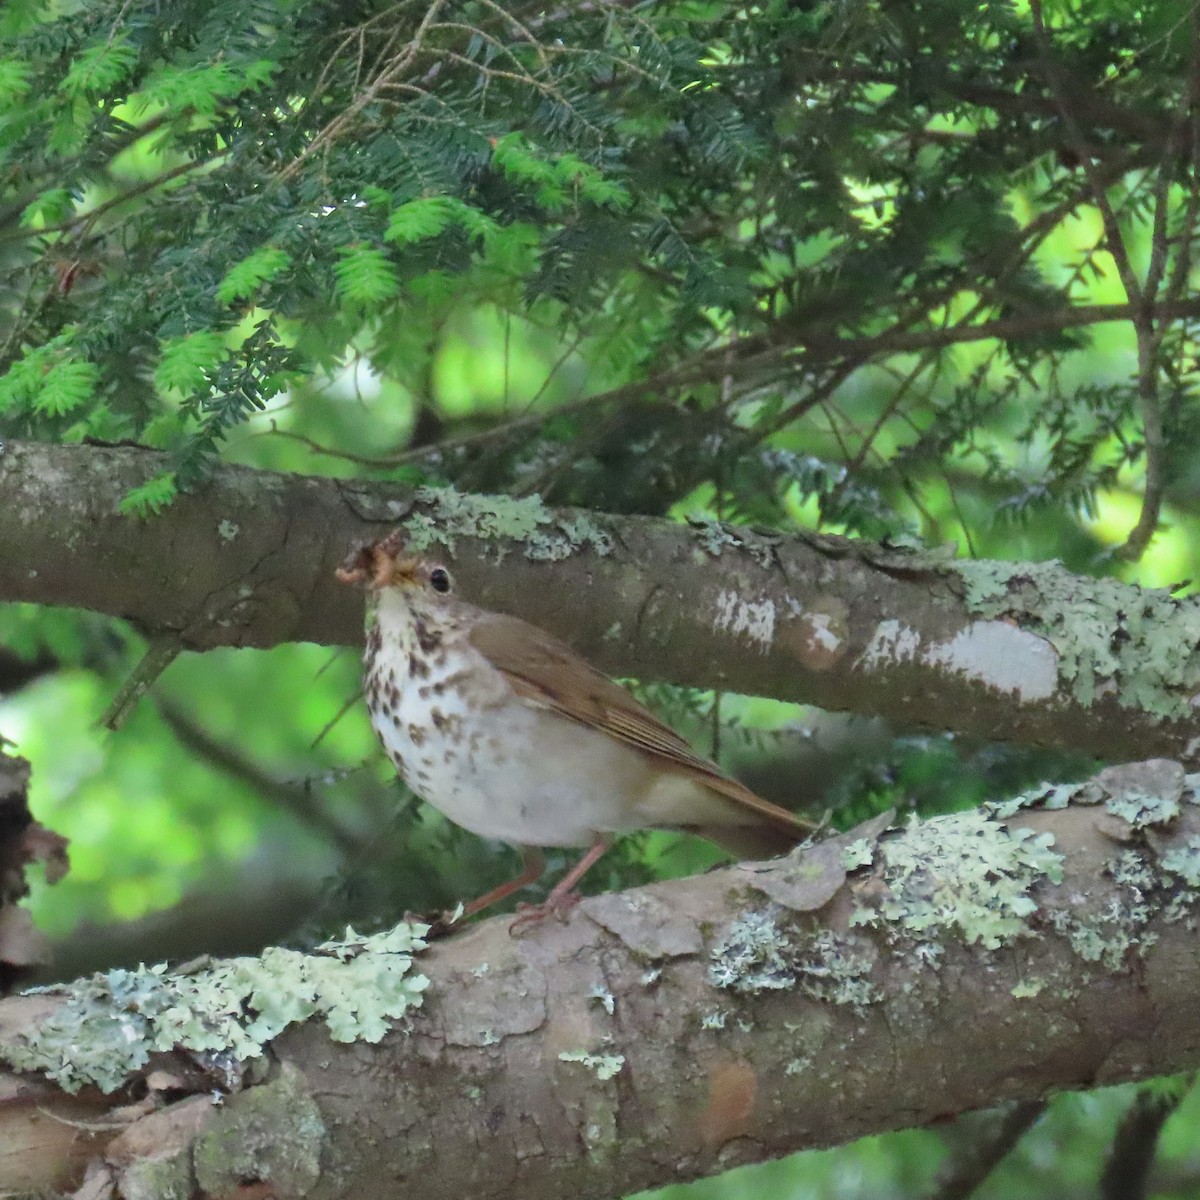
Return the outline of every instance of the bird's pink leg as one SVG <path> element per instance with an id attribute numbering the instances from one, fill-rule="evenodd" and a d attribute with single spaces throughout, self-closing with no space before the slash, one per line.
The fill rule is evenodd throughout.
<path id="1" fill-rule="evenodd" d="M 611 838 L 597 834 L 597 839 L 570 871 L 556 884 L 542 904 L 523 906 L 521 912 L 510 927 L 510 932 L 545 919 L 549 915 L 562 916 L 579 901 L 580 897 L 574 888 L 588 871 L 602 856 L 611 845 Z"/>
<path id="2" fill-rule="evenodd" d="M 522 870 L 518 875 L 494 888 L 466 904 L 459 919 L 461 921 L 503 900 L 516 891 L 537 881 L 545 872 L 545 860 L 540 850 L 535 847 L 521 846 Z"/>

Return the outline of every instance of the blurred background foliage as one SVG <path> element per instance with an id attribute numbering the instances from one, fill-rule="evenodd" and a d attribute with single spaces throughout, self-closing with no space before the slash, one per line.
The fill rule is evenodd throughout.
<path id="1" fill-rule="evenodd" d="M 960 555 L 1063 560 L 1072 570 L 1193 591 L 1200 485 L 1194 254 L 1200 149 L 1200 27 L 1193 2 L 1067 2 L 592 3 L 557 7 L 483 0 L 11 0 L 0 11 L 0 436 L 71 442 L 128 440 L 170 451 L 170 469 L 125 499 L 130 519 L 147 519 L 220 460 L 273 469 L 527 495 L 615 512 L 694 517 L 940 545 Z M 512 869 L 510 852 L 462 834 L 403 792 L 376 751 L 359 700 L 357 653 L 296 646 L 180 657 L 115 735 L 96 723 L 147 647 L 134 628 L 93 614 L 0 605 L 0 732 L 33 762 L 36 814 L 72 842 L 70 876 L 32 897 L 38 923 L 58 940 L 61 975 L 114 963 L 305 942 L 347 922 L 372 927 L 476 893 Z M 646 700 L 765 793 L 848 825 L 889 807 L 944 812 L 1095 766 L 1067 749 L 985 744 L 782 704 L 634 683 Z M 669 1192 L 669 1196 L 932 1196 L 937 1166 L 977 1129 L 965 1122 L 764 1166 Z M 1061 1099 L 975 1195 L 1093 1196 L 1131 1090 Z M 707 845 L 650 833 L 626 839 L 587 879 L 592 890 L 700 870 L 713 860 Z M 1189 1095 L 1162 1134 L 1153 1195 L 1196 1195 L 1196 1097 Z"/>

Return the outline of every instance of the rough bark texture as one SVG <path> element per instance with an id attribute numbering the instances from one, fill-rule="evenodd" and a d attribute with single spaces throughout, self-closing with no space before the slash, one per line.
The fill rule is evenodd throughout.
<path id="1" fill-rule="evenodd" d="M 395 486 L 219 467 L 208 484 L 151 520 L 120 517 L 116 506 L 127 491 L 165 467 L 163 456 L 138 449 L 8 443 L 0 464 L 0 599 L 85 607 L 129 619 L 146 632 L 176 638 L 181 647 L 268 646 L 288 639 L 351 644 L 360 637 L 361 599 L 332 578 L 348 547 L 404 523 L 419 538 L 442 537 L 466 596 L 551 628 L 613 673 L 728 689 L 890 717 L 896 723 L 1053 744 L 1116 759 L 1161 753 L 1195 762 L 1194 706 L 1200 693 L 1200 604 L 1135 587 L 1070 575 L 1055 564 L 967 563 L 831 537 L 765 535 L 742 529 L 545 510 L 536 501 L 412 494 Z"/>
<path id="2" fill-rule="evenodd" d="M 180 1095 L 211 1088 L 188 1058 L 158 1055 L 123 1095 L 59 1095 L 35 1077 L 0 1074 L 0 1194 L 21 1187 L 76 1187 L 91 1162 L 90 1196 L 226 1196 L 261 1182 L 277 1197 L 611 1197 L 749 1162 L 1043 1093 L 1186 1070 L 1200 1064 L 1200 964 L 1194 933 L 1200 878 L 1200 779 L 1160 760 L 1105 772 L 1085 786 L 1029 794 L 1012 815 L 965 813 L 878 835 L 878 822 L 769 866 L 749 865 L 584 901 L 565 923 L 550 922 L 513 937 L 506 917 L 488 921 L 418 955 L 430 983 L 422 1010 L 378 1045 L 339 1045 L 312 1020 L 278 1037 L 257 1080 L 215 1106 L 209 1097 Z M 0 1048 L 35 1036 L 60 998 L 38 995 L 0 1003 Z"/>

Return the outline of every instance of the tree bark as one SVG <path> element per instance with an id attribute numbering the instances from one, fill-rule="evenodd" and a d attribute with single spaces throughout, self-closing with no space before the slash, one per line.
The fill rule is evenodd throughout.
<path id="1" fill-rule="evenodd" d="M 423 1007 L 377 1045 L 339 1045 L 315 1019 L 284 1032 L 248 1084 L 214 1104 L 212 1086 L 191 1056 L 157 1055 L 124 1090 L 106 1098 L 92 1087 L 69 1097 L 30 1075 L 0 1075 L 0 1190 L 76 1186 L 91 1163 L 88 1195 L 133 1196 L 262 1194 L 325 1197 L 609 1197 L 1008 1101 L 1034 1100 L 1051 1089 L 1087 1087 L 1191 1069 L 1200 1063 L 1200 964 L 1193 933 L 1200 880 L 1200 781 L 1173 762 L 1159 761 L 1112 769 L 1076 788 L 1040 789 L 1007 808 L 939 817 L 879 835 L 877 822 L 770 864 L 751 864 L 584 901 L 567 918 L 512 935 L 507 917 L 494 918 L 419 954 L 416 965 L 431 979 Z M 0 1002 L 0 1056 L 39 1034 L 64 998 L 39 994 Z"/>
<path id="2" fill-rule="evenodd" d="M 347 644 L 360 640 L 361 599 L 332 576 L 350 546 L 404 524 L 415 541 L 439 538 L 466 597 L 549 627 L 612 673 L 734 690 L 886 717 L 901 725 L 950 729 L 987 738 L 1032 741 L 1119 759 L 1154 753 L 1197 762 L 1194 710 L 1200 697 L 1200 604 L 1159 591 L 1072 575 L 1058 565 L 956 560 L 828 536 L 765 533 L 713 523 L 698 525 L 543 508 L 539 502 L 407 490 L 389 485 L 216 466 L 209 482 L 153 519 L 122 518 L 116 509 L 124 493 L 169 466 L 165 455 L 136 449 L 8 443 L 0 464 L 0 599 L 85 607 L 120 617 L 183 648 L 266 646 L 289 640 Z"/>

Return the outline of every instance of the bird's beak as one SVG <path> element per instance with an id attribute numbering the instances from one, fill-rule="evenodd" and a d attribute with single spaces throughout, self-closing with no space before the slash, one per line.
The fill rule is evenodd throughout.
<path id="1" fill-rule="evenodd" d="M 371 590 L 377 590 L 391 584 L 398 559 L 403 551 L 403 542 L 400 530 L 396 530 L 386 537 L 375 542 L 362 545 L 351 551 L 336 571 L 335 576 L 339 582 L 350 584 L 360 584 Z"/>

